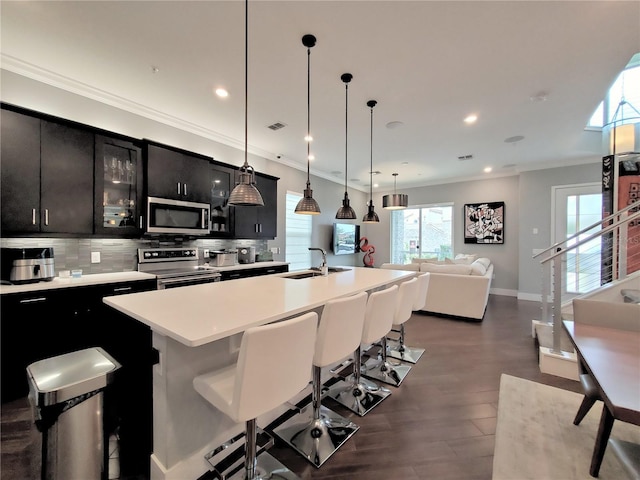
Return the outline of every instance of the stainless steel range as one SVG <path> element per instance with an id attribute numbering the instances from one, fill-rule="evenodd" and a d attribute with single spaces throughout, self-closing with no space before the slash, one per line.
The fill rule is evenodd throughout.
<path id="1" fill-rule="evenodd" d="M 156 275 L 158 289 L 163 289 L 214 282 L 221 280 L 221 274 L 209 266 L 198 265 L 198 248 L 149 248 L 147 249 L 138 249 L 138 271 Z"/>

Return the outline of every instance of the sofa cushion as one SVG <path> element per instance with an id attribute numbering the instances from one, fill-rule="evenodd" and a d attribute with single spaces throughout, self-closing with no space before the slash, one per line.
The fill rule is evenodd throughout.
<path id="1" fill-rule="evenodd" d="M 490 259 L 489 259 L 485 257 L 481 257 L 477 259 L 474 261 L 482 264 L 486 267 L 484 268 L 488 268 L 491 263 Z"/>
<path id="2" fill-rule="evenodd" d="M 403 270 L 416 271 L 416 272 L 420 270 L 420 264 L 415 263 L 407 264 L 401 264 L 383 263 L 379 268 L 386 269 Z"/>
<path id="3" fill-rule="evenodd" d="M 448 274 L 467 275 L 471 275 L 471 265 L 460 265 L 456 264 L 450 265 L 443 265 L 426 263 L 422 263 L 420 266 L 420 271 L 422 272 L 439 273 Z"/>
<path id="4" fill-rule="evenodd" d="M 470 266 L 471 270 L 471 274 L 474 275 L 482 276 L 486 274 L 487 269 L 482 263 L 475 261 L 477 262 L 473 262 Z"/>
<path id="5" fill-rule="evenodd" d="M 417 258 L 415 257 L 411 259 L 411 263 L 419 264 L 424 263 L 433 263 L 438 264 L 443 263 L 436 258 Z"/>
<path id="6" fill-rule="evenodd" d="M 477 255 L 473 254 L 458 254 L 454 257 L 453 262 L 457 264 L 470 264 L 477 259 Z"/>

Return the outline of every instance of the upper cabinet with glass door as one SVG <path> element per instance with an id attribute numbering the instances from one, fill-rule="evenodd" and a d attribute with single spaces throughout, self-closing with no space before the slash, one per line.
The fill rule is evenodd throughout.
<path id="1" fill-rule="evenodd" d="M 142 173 L 142 154 L 141 147 L 132 141 L 96 135 L 95 148 L 95 229 L 97 234 L 124 236 L 137 236 L 141 234 L 143 222 Z"/>

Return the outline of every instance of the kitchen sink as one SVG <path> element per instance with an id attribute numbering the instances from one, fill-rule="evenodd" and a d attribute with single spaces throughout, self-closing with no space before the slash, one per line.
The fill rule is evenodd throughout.
<path id="1" fill-rule="evenodd" d="M 288 275 L 284 276 L 284 278 L 291 279 L 300 279 L 309 278 L 317 276 L 322 276 L 320 272 L 303 272 L 301 273 Z"/>
<path id="2" fill-rule="evenodd" d="M 299 279 L 310 278 L 318 276 L 322 276 L 321 271 L 314 269 L 310 271 L 306 271 L 298 273 L 294 273 L 284 276 L 284 278 L 293 279 Z M 350 268 L 336 267 L 328 267 L 328 272 L 329 274 L 347 271 L 351 270 Z"/>

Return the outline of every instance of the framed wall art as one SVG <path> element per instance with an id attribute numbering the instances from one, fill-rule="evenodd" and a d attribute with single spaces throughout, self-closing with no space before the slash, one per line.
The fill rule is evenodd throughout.
<path id="1" fill-rule="evenodd" d="M 504 224 L 505 202 L 486 202 L 482 203 L 464 204 L 464 244 L 504 244 Z"/>

